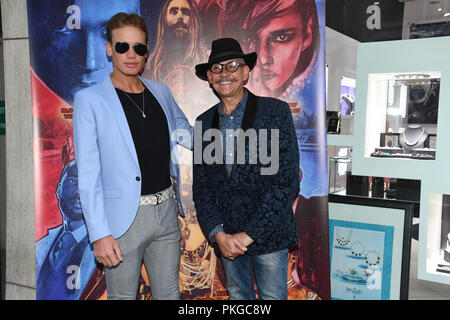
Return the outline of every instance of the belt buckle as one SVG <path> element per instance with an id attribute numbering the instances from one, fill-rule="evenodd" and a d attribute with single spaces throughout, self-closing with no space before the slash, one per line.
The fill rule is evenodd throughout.
<path id="1" fill-rule="evenodd" d="M 156 204 L 159 205 L 162 201 L 161 200 L 162 196 L 160 193 L 155 195 L 156 197 Z"/>

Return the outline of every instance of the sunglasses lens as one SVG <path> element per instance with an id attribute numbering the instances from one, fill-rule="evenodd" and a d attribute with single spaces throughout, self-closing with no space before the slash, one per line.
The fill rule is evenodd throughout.
<path id="1" fill-rule="evenodd" d="M 124 42 L 117 42 L 115 46 L 115 49 L 117 53 L 122 54 L 128 51 L 130 46 L 129 45 L 128 43 Z"/>
<path id="2" fill-rule="evenodd" d="M 144 56 L 147 52 L 147 46 L 143 44 L 136 44 L 134 47 L 134 49 L 136 53 L 137 54 L 141 56 Z"/>

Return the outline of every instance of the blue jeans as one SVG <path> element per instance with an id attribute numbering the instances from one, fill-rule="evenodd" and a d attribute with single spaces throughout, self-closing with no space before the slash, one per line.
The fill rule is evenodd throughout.
<path id="1" fill-rule="evenodd" d="M 226 286 L 231 300 L 256 300 L 256 293 L 254 284 L 256 279 L 259 299 L 266 300 L 287 300 L 287 275 L 288 249 L 284 249 L 273 253 L 252 256 L 245 254 L 232 260 L 222 257 L 222 261 L 224 268 L 226 280 Z"/>

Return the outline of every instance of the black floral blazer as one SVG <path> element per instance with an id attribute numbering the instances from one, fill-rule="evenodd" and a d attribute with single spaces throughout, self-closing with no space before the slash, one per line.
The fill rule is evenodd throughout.
<path id="1" fill-rule="evenodd" d="M 288 104 L 280 100 L 267 97 L 258 97 L 249 92 L 248 99 L 241 127 L 244 132 L 253 127 L 259 135 L 261 129 L 267 129 L 267 154 L 272 155 L 272 151 L 276 152 L 276 147 L 272 148 L 272 141 L 276 136 L 271 136 L 271 129 L 278 129 L 279 137 L 279 167 L 275 174 L 261 175 L 261 169 L 276 165 L 265 161 L 261 161 L 260 145 L 262 140 L 258 138 L 258 145 L 256 149 L 258 153 L 257 162 L 249 160 L 249 139 L 245 139 L 245 163 L 235 160 L 231 173 L 227 171 L 224 163 L 214 163 L 206 162 L 203 156 L 211 150 L 211 144 L 215 140 L 202 139 L 207 129 L 219 129 L 219 117 L 217 104 L 199 116 L 196 121 L 193 174 L 193 198 L 199 223 L 204 233 L 207 237 L 216 226 L 222 224 L 225 232 L 231 234 L 245 231 L 254 241 L 248 248 L 247 254 L 256 255 L 274 252 L 290 247 L 298 243 L 298 237 L 292 205 L 299 192 L 299 153 L 297 139 L 292 117 Z M 221 148 L 214 149 L 220 153 Z M 266 144 L 262 142 L 264 149 Z"/>

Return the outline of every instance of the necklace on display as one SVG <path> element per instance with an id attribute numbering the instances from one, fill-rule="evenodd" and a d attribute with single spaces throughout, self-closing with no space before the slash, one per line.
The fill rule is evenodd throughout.
<path id="1" fill-rule="evenodd" d="M 145 109 L 145 88 L 144 91 L 142 93 L 142 102 L 143 100 L 142 106 L 142 110 L 135 102 L 126 92 L 122 90 L 128 98 L 136 107 L 141 113 L 143 118 L 146 118 Z"/>
<path id="2" fill-rule="evenodd" d="M 364 246 L 361 242 L 357 241 L 353 243 L 351 249 L 352 250 L 351 253 L 354 258 L 362 258 L 363 255 L 365 251 L 365 247 Z"/>
<path id="3" fill-rule="evenodd" d="M 340 229 L 337 228 L 336 231 L 336 240 L 339 246 L 346 247 L 350 244 L 350 240 L 352 235 L 352 229 L 350 229 L 350 230 L 346 237 L 340 235 Z"/>
<path id="4" fill-rule="evenodd" d="M 369 266 L 375 266 L 380 264 L 380 260 L 381 260 L 380 256 L 378 252 L 374 250 L 371 250 L 367 252 L 365 256 L 365 263 Z"/>
<path id="5" fill-rule="evenodd" d="M 417 139 L 413 142 L 408 141 L 406 137 L 405 132 L 407 130 L 403 131 L 402 136 L 403 134 L 404 141 L 407 145 L 412 146 L 418 143 L 423 134 L 424 134 L 425 130 L 422 128 L 421 128 L 422 130 L 420 134 Z"/>

